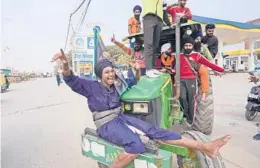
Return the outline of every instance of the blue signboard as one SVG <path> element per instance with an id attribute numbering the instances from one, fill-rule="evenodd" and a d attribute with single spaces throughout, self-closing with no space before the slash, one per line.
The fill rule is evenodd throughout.
<path id="1" fill-rule="evenodd" d="M 87 37 L 87 48 L 90 49 L 94 49 L 94 37 Z"/>
<path id="2" fill-rule="evenodd" d="M 84 39 L 82 38 L 77 38 L 76 41 L 76 45 L 82 47 L 84 47 Z"/>

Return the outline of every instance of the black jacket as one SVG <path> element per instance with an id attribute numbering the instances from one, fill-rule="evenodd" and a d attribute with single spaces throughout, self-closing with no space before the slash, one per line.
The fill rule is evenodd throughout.
<path id="1" fill-rule="evenodd" d="M 209 50 L 213 58 L 215 58 L 218 53 L 218 39 L 217 37 L 213 35 L 214 36 L 204 36 L 201 41 L 202 41 L 203 44 L 207 44 Z"/>

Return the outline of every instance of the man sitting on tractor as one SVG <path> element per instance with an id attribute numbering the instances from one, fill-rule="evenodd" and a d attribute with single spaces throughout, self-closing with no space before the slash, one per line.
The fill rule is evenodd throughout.
<path id="1" fill-rule="evenodd" d="M 99 81 L 84 79 L 74 75 L 72 71 L 69 68 L 67 57 L 62 53 L 58 53 L 53 57 L 52 61 L 61 60 L 62 64 L 64 81 L 72 90 L 88 99 L 88 106 L 93 115 L 93 119 L 96 126 L 98 135 L 102 138 L 110 142 L 123 147 L 124 150 L 115 160 L 110 167 L 115 168 L 121 168 L 126 166 L 136 158 L 141 153 L 145 152 L 145 146 L 142 142 L 139 135 L 132 130 L 131 127 L 137 129 L 143 133 L 152 140 L 158 140 L 164 143 L 181 146 L 201 151 L 211 158 L 215 158 L 220 148 L 228 142 L 231 136 L 226 136 L 211 142 L 205 143 L 186 138 L 173 131 L 163 129 L 131 116 L 122 113 L 121 108 L 120 95 L 123 93 L 118 90 L 122 84 L 127 84 L 128 87 L 131 87 L 132 80 L 138 80 L 133 78 L 129 79 L 125 79 L 123 76 L 118 74 L 113 65 L 109 60 L 105 59 L 100 60 L 95 66 L 95 75 L 101 79 Z M 139 72 L 139 64 L 129 64 L 132 66 Z"/>
<path id="2" fill-rule="evenodd" d="M 164 72 L 169 72 L 171 76 L 173 85 L 174 87 L 175 81 L 175 69 L 174 71 L 175 63 L 175 55 L 172 51 L 172 48 L 171 43 L 167 43 L 163 45 L 162 44 L 161 51 L 161 55 L 157 58 L 156 62 L 156 66 L 158 69 L 163 68 L 159 71 Z"/>
<path id="3" fill-rule="evenodd" d="M 117 46 L 122 49 L 125 53 L 133 57 L 130 59 L 133 59 L 140 65 L 141 75 L 145 75 L 146 69 L 144 54 L 144 49 L 142 41 L 140 39 L 136 39 L 134 43 L 134 47 L 133 49 L 125 46 L 125 45 L 117 41 L 116 40 L 114 35 L 111 39 L 111 43 L 112 42 Z"/>
<path id="4" fill-rule="evenodd" d="M 180 96 L 181 104 L 184 109 L 184 115 L 187 119 L 188 124 L 192 124 L 194 119 L 195 109 L 195 99 L 197 92 L 197 74 L 196 67 L 198 63 L 210 68 L 214 70 L 219 72 L 223 72 L 225 70 L 224 69 L 214 64 L 213 64 L 204 57 L 199 53 L 193 51 L 194 47 L 194 41 L 192 37 L 188 36 L 183 39 L 183 52 L 180 56 L 180 64 L 181 92 Z"/>
<path id="5" fill-rule="evenodd" d="M 175 62 L 175 56 L 173 52 L 172 53 L 172 48 L 171 43 L 167 43 L 163 45 L 162 44 L 161 51 L 161 56 L 158 57 L 159 61 L 158 59 L 157 64 L 158 67 L 162 67 L 164 68 L 163 71 L 166 69 L 170 70 L 172 72 L 173 68 L 174 70 Z"/>

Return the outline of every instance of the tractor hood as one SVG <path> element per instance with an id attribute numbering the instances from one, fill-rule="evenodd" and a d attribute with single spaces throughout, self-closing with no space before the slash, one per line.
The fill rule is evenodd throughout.
<path id="1" fill-rule="evenodd" d="M 126 101 L 132 101 L 130 100 L 139 101 L 146 101 L 151 100 L 157 98 L 161 96 L 161 91 L 170 81 L 171 83 L 171 78 L 169 74 L 163 74 L 157 77 L 153 77 L 143 76 L 140 80 L 137 85 L 133 86 L 132 88 L 121 95 L 121 100 Z"/>

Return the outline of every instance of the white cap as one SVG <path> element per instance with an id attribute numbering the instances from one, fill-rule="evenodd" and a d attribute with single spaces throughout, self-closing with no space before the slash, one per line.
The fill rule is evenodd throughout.
<path id="1" fill-rule="evenodd" d="M 162 45 L 161 50 L 162 53 L 165 52 L 171 48 L 171 43 L 166 43 Z"/>

